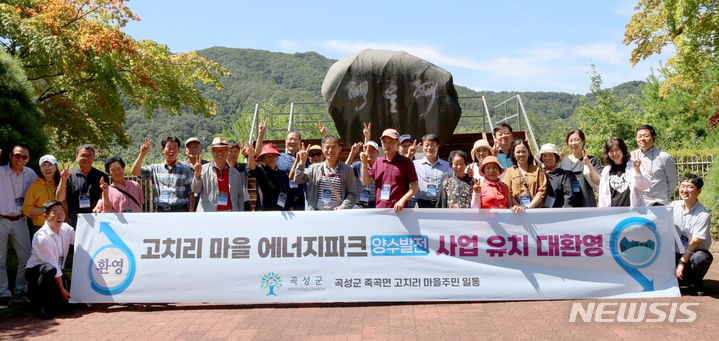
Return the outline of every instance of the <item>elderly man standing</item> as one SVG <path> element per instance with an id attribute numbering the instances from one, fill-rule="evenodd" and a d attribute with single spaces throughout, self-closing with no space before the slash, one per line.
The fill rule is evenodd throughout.
<path id="1" fill-rule="evenodd" d="M 493 128 L 494 140 L 494 147 L 496 156 L 500 164 L 504 169 L 508 169 L 512 167 L 511 155 L 510 154 L 511 147 L 513 143 L 513 133 L 512 129 L 510 125 L 506 123 L 501 123 Z"/>
<path id="2" fill-rule="evenodd" d="M 686 174 L 681 180 L 679 191 L 680 200 L 672 201 L 669 206 L 673 208 L 673 221 L 678 236 L 676 253 L 677 266 L 675 272 L 680 284 L 690 286 L 692 291 L 700 296 L 704 294 L 703 279 L 713 260 L 713 256 L 709 251 L 712 240 L 710 231 L 711 221 L 710 215 L 704 206 L 697 200 L 703 186 L 703 179 L 693 174 Z"/>
<path id="3" fill-rule="evenodd" d="M 8 307 L 11 296 L 7 274 L 7 251 L 8 239 L 12 241 L 18 260 L 18 267 L 14 287 L 15 296 L 22 297 L 26 295 L 27 284 L 24 266 L 30 256 L 31 248 L 27 222 L 22 212 L 25 194 L 32 183 L 37 177 L 34 171 L 25 166 L 29 160 L 29 149 L 27 145 L 20 143 L 12 147 L 8 165 L 0 166 L 0 216 L 0 310 Z"/>
<path id="4" fill-rule="evenodd" d="M 650 188 L 642 192 L 646 206 L 667 205 L 673 194 L 678 182 L 678 175 L 675 160 L 667 153 L 655 147 L 655 142 L 657 134 L 651 125 L 641 125 L 636 130 L 636 140 L 639 147 L 632 155 L 638 155 L 641 162 L 641 173 L 645 175 L 650 181 Z"/>
<path id="5" fill-rule="evenodd" d="M 202 159 L 202 145 L 199 139 L 195 136 L 188 138 L 185 142 L 185 153 L 187 157 L 187 160 L 183 161 L 182 164 L 194 170 L 194 165 L 199 161 L 203 165 L 208 163 L 208 161 Z M 199 199 L 197 194 L 193 194 L 194 198 L 194 202 L 193 211 L 197 211 L 198 203 Z"/>
<path id="6" fill-rule="evenodd" d="M 230 147 L 226 139 L 222 137 L 215 137 L 212 142 L 209 148 L 211 150 L 213 159 L 210 163 L 203 165 L 198 161 L 193 165 L 194 169 L 194 177 L 192 183 L 193 192 L 199 195 L 199 199 L 198 212 L 235 211 L 240 211 L 244 210 L 244 198 L 242 186 L 244 173 L 241 173 L 227 163 L 228 152 Z"/>
<path id="7" fill-rule="evenodd" d="M 335 210 L 352 208 L 356 200 L 356 185 L 352 168 L 338 160 L 341 148 L 339 140 L 336 136 L 328 134 L 323 137 L 321 143 L 325 161 L 312 164 L 305 170 L 305 165 L 308 155 L 309 148 L 300 150 L 297 155 L 300 160 L 294 172 L 294 181 L 299 184 L 308 183 L 308 207 L 312 210 Z"/>
<path id="8" fill-rule="evenodd" d="M 102 197 L 102 189 L 100 186 L 100 179 L 103 179 L 105 183 L 109 183 L 109 178 L 107 174 L 93 167 L 93 163 L 95 158 L 95 151 L 93 146 L 88 144 L 79 146 L 76 150 L 76 157 L 79 167 L 72 170 L 67 178 L 65 198 L 68 210 L 68 224 L 77 228 L 77 215 L 81 213 L 91 213 L 97 203 Z"/>
<path id="9" fill-rule="evenodd" d="M 408 202 L 419 190 L 416 172 L 412 161 L 408 158 L 399 154 L 399 135 L 396 129 L 385 129 L 381 137 L 382 148 L 385 154 L 375 162 L 371 169 L 368 168 L 369 156 L 369 145 L 363 147 L 364 149 L 360 156 L 362 164 L 362 181 L 365 186 L 369 185 L 374 180 L 376 187 L 375 193 L 378 198 L 376 208 L 393 208 L 395 212 L 399 212 L 405 207 Z"/>
<path id="10" fill-rule="evenodd" d="M 165 162 L 160 164 L 154 164 L 147 166 L 142 166 L 142 162 L 152 144 L 152 140 L 146 138 L 140 149 L 140 153 L 134 163 L 131 172 L 132 175 L 146 179 L 151 179 L 155 209 L 158 212 L 190 212 L 194 211 L 194 197 L 192 194 L 191 186 L 193 177 L 193 169 L 177 162 L 177 157 L 179 153 L 180 140 L 176 137 L 167 137 L 161 144 L 162 152 Z"/>
<path id="11" fill-rule="evenodd" d="M 421 160 L 415 160 L 414 164 L 417 175 L 419 186 L 419 191 L 416 196 L 418 208 L 432 208 L 437 207 L 438 194 L 442 182 L 446 175 L 451 174 L 451 169 L 448 162 L 438 158 L 439 138 L 436 134 L 428 134 L 422 137 L 422 148 L 424 156 Z"/>

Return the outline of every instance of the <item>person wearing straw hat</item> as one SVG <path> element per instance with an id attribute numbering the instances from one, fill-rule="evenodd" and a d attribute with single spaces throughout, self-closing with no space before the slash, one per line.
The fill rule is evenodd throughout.
<path id="1" fill-rule="evenodd" d="M 324 162 L 310 164 L 306 169 L 305 164 L 312 147 L 301 148 L 297 155 L 300 160 L 294 171 L 294 181 L 299 184 L 307 183 L 308 187 L 307 202 L 309 210 L 335 210 L 352 208 L 356 200 L 356 186 L 352 169 L 344 163 L 338 160 L 341 149 L 338 137 L 327 133 L 321 140 L 322 150 L 326 158 Z"/>
<path id="2" fill-rule="evenodd" d="M 470 155 L 473 162 L 469 165 L 467 173 L 473 178 L 477 180 L 482 180 L 482 176 L 479 171 L 479 168 L 482 163 L 483 158 L 485 157 L 494 155 L 494 150 L 490 145 L 487 140 L 482 139 L 475 141 Z"/>
<path id="3" fill-rule="evenodd" d="M 544 166 L 544 172 L 547 179 L 547 194 L 544 201 L 543 208 L 572 207 L 574 193 L 572 186 L 572 179 L 570 174 L 559 166 L 562 157 L 557 148 L 558 147 L 550 142 L 541 146 L 538 157 Z"/>
<path id="4" fill-rule="evenodd" d="M 223 137 L 215 137 L 208 149 L 211 151 L 213 160 L 207 164 L 203 165 L 198 161 L 194 166 L 194 177 L 192 183 L 193 192 L 199 194 L 198 212 L 239 211 L 244 211 L 244 198 L 242 185 L 243 181 L 241 173 L 227 163 L 227 158 L 229 147 L 227 140 Z"/>
<path id="5" fill-rule="evenodd" d="M 472 208 L 495 209 L 505 209 L 513 207 L 509 192 L 509 188 L 505 183 L 500 180 L 500 176 L 504 173 L 504 169 L 498 160 L 495 156 L 488 156 L 483 158 L 482 163 L 479 168 L 479 172 L 483 179 L 478 181 L 474 180 L 471 206 Z"/>
<path id="6" fill-rule="evenodd" d="M 281 210 L 286 211 L 292 207 L 288 195 L 290 189 L 288 176 L 283 172 L 278 169 L 277 162 L 280 153 L 273 144 L 267 144 L 262 147 L 261 152 L 256 156 L 255 146 L 247 146 L 248 157 L 247 157 L 250 173 L 256 180 L 259 201 L 263 211 L 277 211 Z M 263 163 L 264 164 L 257 164 L 257 160 Z"/>

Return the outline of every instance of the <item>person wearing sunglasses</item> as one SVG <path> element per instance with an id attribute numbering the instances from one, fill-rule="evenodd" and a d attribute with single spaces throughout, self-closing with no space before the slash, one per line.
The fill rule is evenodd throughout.
<path id="1" fill-rule="evenodd" d="M 19 264 L 15 280 L 14 295 L 19 298 L 26 297 L 27 284 L 24 266 L 30 255 L 31 247 L 27 224 L 22 208 L 26 192 L 37 177 L 34 171 L 25 166 L 29 160 L 29 147 L 25 144 L 19 143 L 14 145 L 11 150 L 9 164 L 0 167 L 0 216 L 0 310 L 8 307 L 11 296 L 6 265 L 8 240 L 10 240 L 16 252 Z"/>

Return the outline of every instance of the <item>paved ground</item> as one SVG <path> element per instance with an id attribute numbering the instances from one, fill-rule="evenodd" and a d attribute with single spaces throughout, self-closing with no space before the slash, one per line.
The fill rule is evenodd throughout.
<path id="1" fill-rule="evenodd" d="M 29 313 L 26 305 L 20 304 L 8 310 L 0 311 L 0 340 L 36 339 L 41 340 L 263 340 L 361 340 L 502 339 L 567 339 L 598 340 L 626 338 L 663 340 L 668 339 L 715 340 L 719 327 L 719 265 L 714 264 L 705 281 L 707 297 L 685 296 L 676 299 L 614 300 L 458 303 L 404 304 L 331 304 L 275 306 L 271 305 L 170 305 L 146 306 L 98 305 L 80 308 L 49 321 L 39 320 Z M 688 308 L 696 313 L 696 320 L 690 323 L 667 322 L 657 323 L 628 323 L 568 322 L 573 302 L 594 303 L 620 302 L 649 303 L 699 303 Z M 666 313 L 666 320 L 687 318 L 676 309 L 675 317 L 671 316 L 671 305 L 657 307 Z M 647 318 L 657 318 L 652 313 Z"/>

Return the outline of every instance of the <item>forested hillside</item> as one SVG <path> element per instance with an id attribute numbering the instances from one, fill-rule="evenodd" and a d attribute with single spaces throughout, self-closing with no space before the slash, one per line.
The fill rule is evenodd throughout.
<path id="1" fill-rule="evenodd" d="M 127 121 L 125 127 L 132 140 L 134 151 L 146 135 L 154 139 L 175 134 L 183 139 L 193 135 L 197 136 L 206 144 L 242 112 L 249 112 L 255 103 L 274 103 L 282 106 L 294 101 L 321 101 L 321 85 L 327 70 L 335 61 L 312 52 L 290 54 L 249 49 L 240 49 L 215 47 L 198 52 L 204 57 L 220 63 L 231 72 L 232 77 L 223 79 L 225 90 L 217 90 L 213 87 L 207 86 L 201 88 L 206 95 L 218 104 L 218 115 L 213 117 L 198 117 L 187 114 L 180 116 L 170 116 L 165 113 L 158 112 L 151 119 L 147 119 L 141 111 L 133 108 L 127 108 Z M 492 106 L 516 94 L 521 95 L 525 108 L 531 117 L 539 140 L 549 139 L 550 130 L 546 127 L 562 125 L 573 126 L 572 118 L 575 109 L 580 103 L 580 95 L 557 92 L 495 92 L 487 91 L 477 92 L 455 83 L 460 96 L 485 95 L 491 110 L 495 110 L 497 115 L 502 116 L 504 108 L 493 109 Z M 636 81 L 622 84 L 615 88 L 615 94 L 619 100 L 631 94 L 640 95 L 640 85 L 644 82 Z M 512 114 L 517 108 L 513 103 L 507 110 Z"/>

